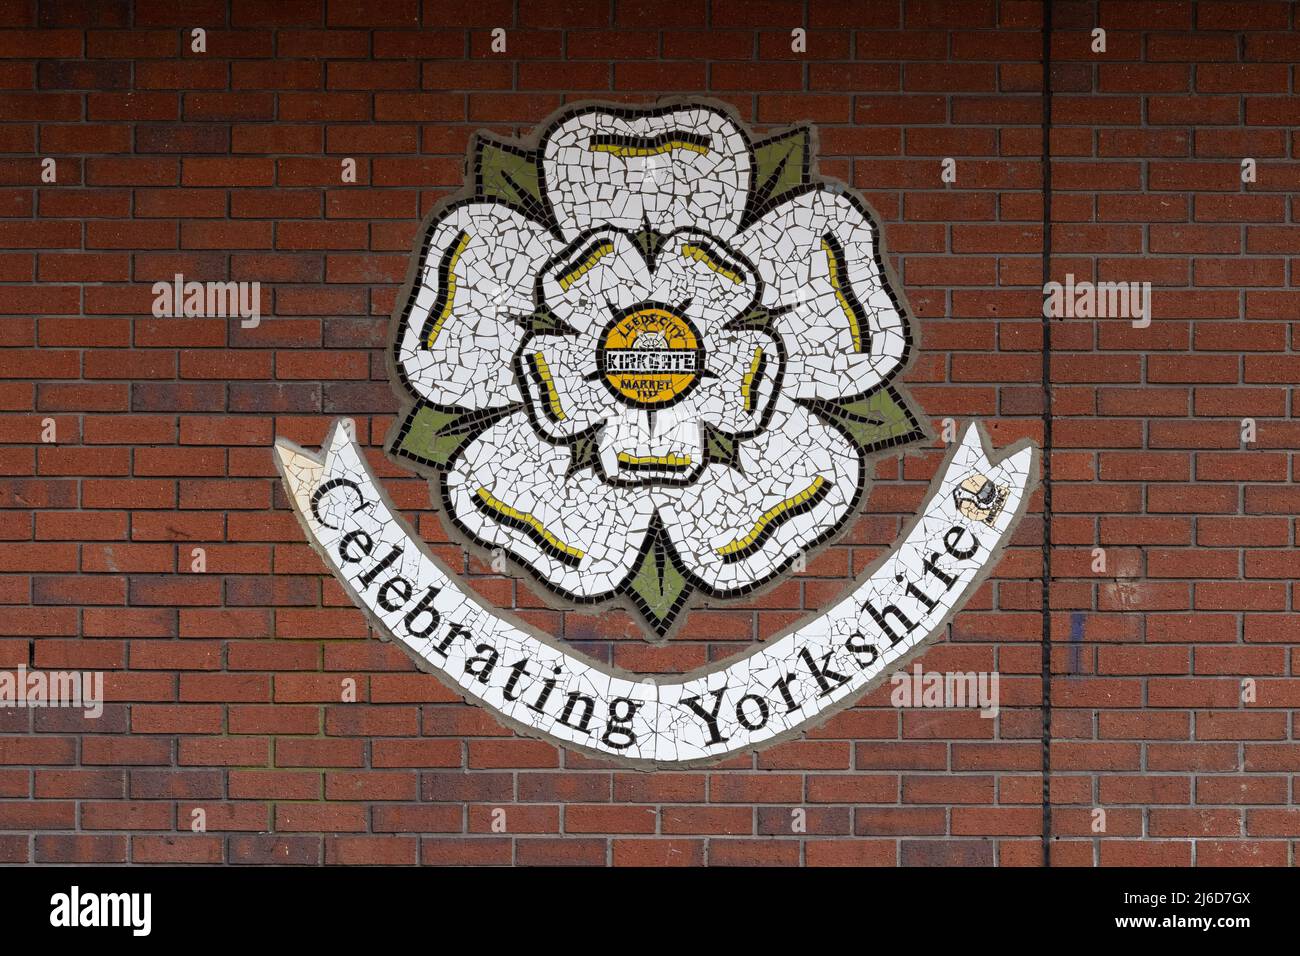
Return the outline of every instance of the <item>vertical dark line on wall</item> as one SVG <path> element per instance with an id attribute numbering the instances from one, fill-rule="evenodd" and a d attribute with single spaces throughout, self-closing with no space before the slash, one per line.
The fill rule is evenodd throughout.
<path id="1" fill-rule="evenodd" d="M 1051 378 L 1052 336 L 1051 317 L 1044 313 L 1042 320 L 1042 385 L 1043 447 L 1042 452 L 1043 522 L 1041 608 L 1042 616 L 1041 649 L 1041 699 L 1042 857 L 1044 866 L 1051 867 L 1052 813 L 1050 792 L 1052 699 L 1051 694 L 1051 609 L 1052 511 L 1051 461 L 1052 451 L 1052 391 Z M 1051 192 L 1051 56 L 1052 0 L 1043 0 L 1042 47 L 1042 217 L 1043 239 L 1042 278 L 1044 286 L 1050 281 L 1052 245 L 1051 230 L 1052 197 Z"/>

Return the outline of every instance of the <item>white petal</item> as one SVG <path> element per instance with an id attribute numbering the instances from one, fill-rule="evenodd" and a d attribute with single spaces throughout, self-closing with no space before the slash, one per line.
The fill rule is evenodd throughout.
<path id="1" fill-rule="evenodd" d="M 705 336 L 744 312 L 754 303 L 757 287 L 752 266 L 711 236 L 688 230 L 675 233 L 667 237 L 656 257 L 650 299 L 681 310 Z"/>
<path id="2" fill-rule="evenodd" d="M 864 480 L 863 461 L 854 446 L 841 434 L 802 407 L 780 398 L 770 429 L 742 444 L 742 471 L 712 463 L 696 484 L 659 500 L 660 512 L 678 553 L 693 574 L 715 592 L 740 592 L 777 574 L 799 553 L 833 533 L 855 504 Z"/>
<path id="3" fill-rule="evenodd" d="M 905 364 L 912 344 L 906 319 L 888 283 L 879 252 L 878 231 L 864 210 L 845 194 L 818 189 L 803 193 L 773 209 L 736 239 L 737 248 L 756 265 L 764 284 L 762 305 L 778 312 L 774 325 L 785 341 L 788 362 L 785 390 L 792 398 L 844 398 L 864 394 L 886 381 Z"/>
<path id="4" fill-rule="evenodd" d="M 546 134 L 541 146 L 544 191 L 566 239 L 572 239 L 588 228 L 602 223 L 634 231 L 646 223 L 661 233 L 692 225 L 725 238 L 736 233 L 751 184 L 751 145 L 736 124 L 725 114 L 701 105 L 667 110 L 615 110 L 595 108 L 569 116 Z"/>
<path id="5" fill-rule="evenodd" d="M 732 435 L 750 435 L 762 428 L 783 376 L 783 357 L 777 340 L 764 331 L 749 329 L 723 330 L 707 339 L 707 367 L 714 376 L 701 384 L 697 400 L 701 421 Z"/>
<path id="6" fill-rule="evenodd" d="M 499 407 L 522 398 L 514 381 L 512 360 L 524 332 L 515 317 L 532 313 L 536 275 L 544 262 L 559 251 L 561 245 L 542 227 L 502 204 L 475 202 L 454 206 L 429 230 L 416 282 L 396 336 L 395 358 L 406 382 L 416 394 L 435 404 L 476 408 Z"/>
<path id="7" fill-rule="evenodd" d="M 618 413 L 617 403 L 603 382 L 593 378 L 597 370 L 595 337 L 585 333 L 572 334 L 536 334 L 525 339 L 520 351 L 519 370 L 523 382 L 530 416 L 536 428 L 558 440 L 570 439 Z"/>
<path id="8" fill-rule="evenodd" d="M 523 411 L 498 421 L 470 443 L 454 461 L 445 478 L 448 503 L 458 525 L 485 546 L 504 548 L 533 569 L 542 580 L 570 597 L 591 598 L 609 594 L 620 586 L 638 562 L 653 510 L 649 497 L 603 483 L 591 468 L 567 476 L 570 449 L 545 442 L 536 435 Z"/>
<path id="9" fill-rule="evenodd" d="M 540 287 L 543 303 L 556 318 L 582 332 L 598 333 L 611 321 L 615 312 L 645 301 L 650 291 L 650 271 L 644 257 L 628 233 L 602 228 L 589 233 L 567 247 L 543 267 Z"/>
<path id="10" fill-rule="evenodd" d="M 690 481 L 700 474 L 704 461 L 703 433 L 697 403 L 692 395 L 678 402 L 654 411 L 620 406 L 619 413 L 607 419 L 600 433 L 599 449 L 603 468 L 611 481 L 644 484 L 654 482 L 678 484 Z"/>

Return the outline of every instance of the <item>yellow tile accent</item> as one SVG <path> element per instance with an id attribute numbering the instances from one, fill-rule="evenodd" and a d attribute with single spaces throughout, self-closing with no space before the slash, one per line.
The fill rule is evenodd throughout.
<path id="1" fill-rule="evenodd" d="M 821 248 L 827 257 L 830 275 L 830 281 L 841 308 L 847 318 L 855 349 L 858 353 L 862 351 L 862 337 L 857 317 L 844 295 L 842 286 L 841 267 L 829 243 L 823 238 Z"/>
<path id="2" fill-rule="evenodd" d="M 730 279 L 733 283 L 738 285 L 743 283 L 743 278 L 735 271 L 724 267 L 713 259 L 705 250 L 696 245 L 687 243 L 682 245 L 681 252 L 682 256 L 702 263 L 712 271 L 726 278 Z"/>
<path id="3" fill-rule="evenodd" d="M 430 331 L 427 343 L 428 348 L 433 346 L 444 324 L 452 313 L 457 289 L 455 271 L 459 259 L 470 241 L 470 234 L 462 230 L 450 261 L 447 272 L 447 288 L 442 311 Z"/>
<path id="4" fill-rule="evenodd" d="M 709 147 L 701 144 L 679 140 L 670 140 L 653 146 L 638 146 L 634 147 L 610 143 L 589 143 L 589 151 L 609 153 L 620 158 L 639 157 L 645 157 L 659 155 L 677 150 L 686 150 L 694 152 L 700 155 L 708 155 Z"/>
<path id="5" fill-rule="evenodd" d="M 504 517 L 524 524 L 533 530 L 548 544 L 579 561 L 585 556 L 585 552 L 563 542 L 545 527 L 540 520 L 530 513 L 520 511 L 506 504 L 495 497 L 485 488 L 480 487 L 476 493 L 481 502 L 490 510 Z"/>
<path id="6" fill-rule="evenodd" d="M 672 454 L 664 456 L 633 456 L 619 451 L 617 455 L 618 463 L 626 465 L 656 465 L 670 467 L 686 467 L 691 465 L 693 459 L 688 455 L 678 455 Z"/>
<path id="7" fill-rule="evenodd" d="M 760 347 L 756 347 L 754 353 L 749 370 L 743 377 L 741 392 L 745 411 L 750 413 L 753 409 L 753 396 L 751 392 L 752 385 L 761 363 L 764 350 Z"/>
<path id="8" fill-rule="evenodd" d="M 533 352 L 533 358 L 538 375 L 546 391 L 547 403 L 554 417 L 558 420 L 566 420 L 567 416 L 562 407 L 558 393 L 555 387 L 551 372 L 542 352 Z"/>
<path id="9" fill-rule="evenodd" d="M 603 242 L 597 247 L 581 262 L 558 279 L 559 284 L 562 290 L 567 291 L 569 287 L 594 266 L 600 259 L 614 251 L 614 245 L 610 242 Z"/>
<path id="10" fill-rule="evenodd" d="M 724 556 L 737 552 L 751 545 L 762 533 L 767 526 L 793 508 L 804 503 L 817 493 L 825 483 L 825 479 L 820 475 L 815 477 L 812 483 L 802 491 L 780 502 L 765 512 L 746 535 L 716 549 L 717 553 Z"/>

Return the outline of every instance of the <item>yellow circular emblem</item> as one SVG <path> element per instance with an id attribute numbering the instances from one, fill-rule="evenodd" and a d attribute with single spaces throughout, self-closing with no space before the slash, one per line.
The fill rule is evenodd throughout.
<path id="1" fill-rule="evenodd" d="M 688 320 L 662 307 L 648 306 L 638 308 L 616 319 L 607 329 L 600 346 L 598 362 L 607 382 L 617 396 L 638 407 L 654 407 L 670 404 L 685 395 L 697 382 L 703 369 L 703 355 L 699 335 Z"/>

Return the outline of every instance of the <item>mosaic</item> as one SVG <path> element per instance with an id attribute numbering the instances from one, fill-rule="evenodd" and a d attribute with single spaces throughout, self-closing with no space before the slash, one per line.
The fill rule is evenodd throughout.
<path id="1" fill-rule="evenodd" d="M 808 130 L 798 130 L 755 142 L 723 110 L 697 104 L 643 111 L 579 107 L 546 126 L 535 149 L 479 138 L 472 161 L 474 193 L 436 216 L 419 250 L 419 271 L 394 336 L 394 366 L 415 404 L 393 444 L 397 457 L 431 470 L 450 519 L 475 545 L 502 551 L 559 596 L 587 604 L 625 596 L 653 637 L 666 636 L 694 594 L 718 599 L 750 594 L 841 529 L 858 506 L 867 484 L 866 455 L 925 435 L 892 379 L 908 364 L 912 345 L 905 313 L 886 278 L 877 230 L 866 207 L 841 186 L 814 181 Z"/>
<path id="2" fill-rule="evenodd" d="M 587 106 L 566 109 L 525 145 L 479 137 L 473 147 L 467 193 L 435 211 L 416 250 L 409 290 L 394 320 L 391 368 L 407 407 L 388 443 L 393 459 L 428 475 L 446 517 L 481 554 L 503 554 L 561 599 L 592 605 L 618 600 L 637 610 L 650 639 L 665 640 L 697 597 L 714 603 L 754 593 L 843 530 L 866 494 L 872 457 L 927 437 L 896 381 L 914 351 L 906 310 L 891 284 L 873 214 L 851 190 L 816 177 L 809 129 L 756 140 L 720 105 L 686 103 L 651 109 Z M 726 667 L 672 680 L 652 680 L 601 665 L 485 606 L 439 564 L 391 508 L 344 421 L 334 428 L 321 456 L 280 441 L 279 465 L 309 539 L 379 627 L 416 659 L 527 732 L 638 764 L 690 765 L 783 737 L 854 698 L 938 630 L 986 572 L 1022 510 L 1037 467 L 1032 447 L 991 460 L 974 425 L 954 449 L 908 535 L 832 608 Z"/>

